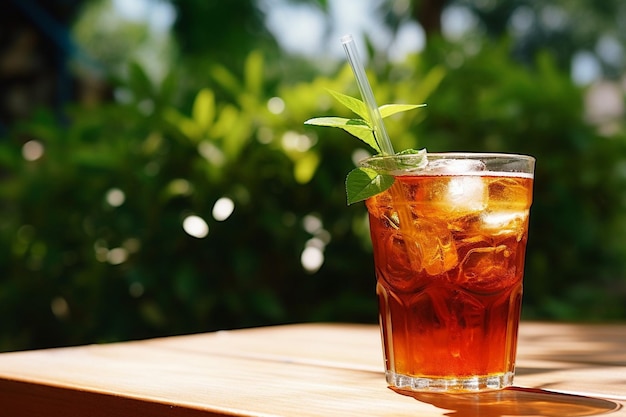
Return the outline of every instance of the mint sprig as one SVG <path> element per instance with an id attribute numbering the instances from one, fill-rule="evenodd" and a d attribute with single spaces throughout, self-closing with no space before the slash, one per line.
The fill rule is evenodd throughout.
<path id="1" fill-rule="evenodd" d="M 360 167 L 354 169 L 348 173 L 346 180 L 346 191 L 348 204 L 364 200 L 385 190 L 392 186 L 395 180 L 394 176 L 381 173 L 371 168 L 366 168 Z"/>
<path id="2" fill-rule="evenodd" d="M 340 128 L 361 140 L 373 149 L 379 156 L 383 153 L 376 137 L 369 115 L 368 110 L 364 102 L 358 99 L 332 90 L 328 90 L 333 97 L 361 118 L 323 117 L 309 119 L 303 124 L 311 125 Z M 380 168 L 378 169 L 359 167 L 351 171 L 346 178 L 346 192 L 348 205 L 361 201 L 380 193 L 391 187 L 396 179 L 392 176 L 387 169 Z M 380 117 L 385 118 L 398 113 L 426 106 L 426 104 L 415 105 L 407 104 L 387 104 L 379 107 Z M 425 150 L 405 150 L 398 154 L 413 154 L 425 161 Z"/>

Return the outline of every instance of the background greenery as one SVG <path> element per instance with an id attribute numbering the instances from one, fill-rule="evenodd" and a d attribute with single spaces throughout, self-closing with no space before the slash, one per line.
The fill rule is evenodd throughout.
<path id="1" fill-rule="evenodd" d="M 69 29 L 77 49 L 63 48 L 27 17 L 15 21 L 36 27 L 43 46 L 48 40 L 66 65 L 47 67 L 74 81 L 56 84 L 55 92 L 24 113 L 3 112 L 0 151 L 0 350 L 101 342 L 247 326 L 303 321 L 376 321 L 373 269 L 364 206 L 345 204 L 344 177 L 365 149 L 341 130 L 304 127 L 305 119 L 325 115 L 349 115 L 325 92 L 328 88 L 358 96 L 353 76 L 341 59 L 328 62 L 285 53 L 264 25 L 262 10 L 253 2 L 172 1 L 178 16 L 172 31 L 158 37 L 135 21 L 124 25 L 96 24 L 112 5 L 106 0 L 37 3 Z M 577 51 L 588 48 L 607 30 L 623 45 L 616 28 L 625 8 L 619 1 L 484 2 L 460 0 L 447 2 L 407 2 L 407 7 L 394 15 L 393 1 L 380 2 L 379 10 L 392 32 L 408 21 L 422 21 L 428 39 L 424 51 L 395 63 L 367 41 L 370 79 L 379 102 L 429 103 L 427 108 L 391 119 L 386 125 L 397 149 L 426 147 L 431 151 L 501 151 L 532 154 L 538 159 L 525 280 L 524 317 L 530 319 L 606 321 L 626 320 L 626 131 L 622 118 L 596 125 L 586 118 L 585 98 L 591 87 L 573 84 L 568 66 Z M 524 36 L 510 34 L 502 23 L 521 10 L 541 13 L 546 6 L 566 14 L 569 24 L 557 28 L 539 25 Z M 448 5 L 470 9 L 480 24 L 460 39 L 442 37 L 437 18 Z M 183 229 L 183 221 L 191 215 L 201 217 L 209 228 L 206 237 L 195 237 Z M 601 61 L 605 83 L 625 74 L 616 60 Z M 320 268 L 306 269 L 300 258 L 307 247 L 324 256 Z M 235 204 L 227 220 L 213 214 L 214 204 L 224 196 Z M 596 33 L 575 19 L 582 14 L 595 24 Z M 323 11 L 330 9 L 326 1 L 310 1 Z M 3 54 L 13 38 L 5 36 Z M 14 9 L 15 16 L 24 16 L 24 10 Z"/>

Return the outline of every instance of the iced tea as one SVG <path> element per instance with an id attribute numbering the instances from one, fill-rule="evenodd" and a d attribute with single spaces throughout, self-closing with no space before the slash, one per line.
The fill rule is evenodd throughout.
<path id="1" fill-rule="evenodd" d="M 416 390 L 471 391 L 500 388 L 511 385 L 514 371 L 529 211 L 532 198 L 534 159 L 530 157 L 488 154 L 468 156 L 462 155 L 428 154 L 429 166 L 414 172 L 396 172 L 392 188 L 367 200 L 377 280 L 377 287 L 387 380 L 391 386 Z"/>

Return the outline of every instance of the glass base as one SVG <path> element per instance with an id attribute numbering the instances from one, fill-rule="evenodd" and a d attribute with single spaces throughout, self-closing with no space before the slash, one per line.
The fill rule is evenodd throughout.
<path id="1" fill-rule="evenodd" d="M 485 376 L 438 378 L 417 377 L 398 374 L 387 370 L 386 375 L 386 379 L 389 385 L 398 389 L 425 392 L 459 393 L 468 392 L 475 392 L 495 390 L 499 390 L 512 385 L 513 381 L 514 373 L 510 372 Z"/>

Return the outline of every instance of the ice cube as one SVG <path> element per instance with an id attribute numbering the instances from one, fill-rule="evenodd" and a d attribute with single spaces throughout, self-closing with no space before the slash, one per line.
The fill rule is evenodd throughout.
<path id="1" fill-rule="evenodd" d="M 489 191 L 481 176 L 473 175 L 465 176 L 438 177 L 429 186 L 418 189 L 419 194 L 416 193 L 410 197 L 416 202 L 412 208 L 417 216 L 424 216 L 444 219 L 448 222 L 470 214 L 477 214 L 486 208 L 489 202 Z"/>
<path id="2" fill-rule="evenodd" d="M 449 206 L 451 212 L 464 215 L 470 213 L 481 211 L 487 206 L 488 200 L 488 189 L 480 176 L 460 176 L 458 177 L 452 177 L 448 183 L 445 196 L 446 202 Z"/>
<path id="3" fill-rule="evenodd" d="M 480 293 L 489 293 L 498 291 L 506 288 L 514 282 L 517 264 L 517 260 L 510 249 L 505 245 L 499 245 L 495 247 L 488 247 L 476 248 L 469 251 L 461 263 L 457 283 L 467 290 Z"/>
<path id="4" fill-rule="evenodd" d="M 516 235 L 519 242 L 525 231 L 527 218 L 528 217 L 527 212 L 513 211 L 487 211 L 481 214 L 482 226 L 482 230 L 489 232 L 491 236 Z"/>
<path id="5" fill-rule="evenodd" d="M 445 222 L 435 219 L 414 219 L 412 227 L 404 228 L 390 232 L 388 236 L 379 238 L 383 244 L 378 245 L 374 254 L 378 272 L 391 287 L 400 291 L 408 291 L 425 285 L 423 272 L 430 276 L 436 276 L 447 272 L 455 268 L 459 260 L 455 242 L 452 235 Z"/>
<path id="6" fill-rule="evenodd" d="M 486 165 L 481 160 L 461 159 L 444 159 L 440 160 L 435 160 L 429 161 L 425 171 L 440 174 L 459 174 L 484 171 L 486 169 Z"/>
<path id="7" fill-rule="evenodd" d="M 421 264 L 422 256 L 420 248 L 415 241 L 405 238 L 400 232 L 393 232 L 385 236 L 379 238 L 382 244 L 378 245 L 374 254 L 377 274 L 379 278 L 387 283 L 393 290 L 402 292 L 409 291 L 413 291 L 426 285 L 428 283 L 417 273 Z"/>
<path id="8" fill-rule="evenodd" d="M 505 177 L 497 178 L 495 176 L 489 185 L 489 190 L 491 198 L 490 204 L 497 204 L 499 208 L 519 209 L 522 210 L 528 209 L 531 203 L 532 195 L 532 189 L 525 183 L 526 179 L 511 177 L 509 178 Z"/>
<path id="9" fill-rule="evenodd" d="M 422 262 L 421 267 L 431 276 L 442 274 L 454 268 L 458 262 L 458 256 L 456 246 L 452 235 L 445 222 L 429 219 L 417 219 L 415 226 L 417 231 L 416 236 L 411 236 L 416 238 L 422 254 Z"/>

